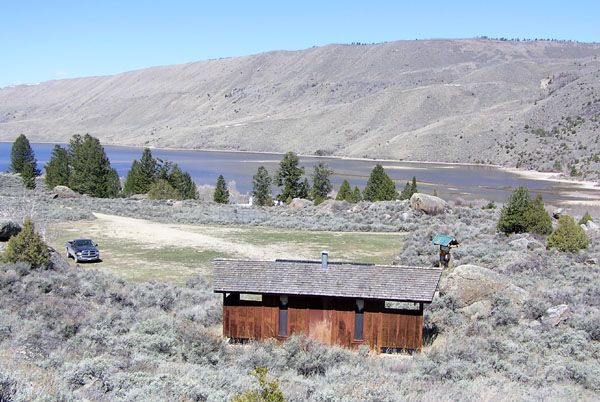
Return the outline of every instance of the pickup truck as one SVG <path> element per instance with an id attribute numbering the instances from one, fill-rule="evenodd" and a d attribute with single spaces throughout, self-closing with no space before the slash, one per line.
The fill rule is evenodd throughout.
<path id="1" fill-rule="evenodd" d="M 97 244 L 93 243 L 91 239 L 75 239 L 67 242 L 65 245 L 66 246 L 67 258 L 73 258 L 75 262 L 92 261 L 100 261 L 100 254 L 98 249 Z"/>

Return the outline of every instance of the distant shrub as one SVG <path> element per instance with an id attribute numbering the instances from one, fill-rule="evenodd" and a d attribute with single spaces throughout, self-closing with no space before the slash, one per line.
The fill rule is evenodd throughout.
<path id="1" fill-rule="evenodd" d="M 213 195 L 213 201 L 217 203 L 224 204 L 228 204 L 230 196 L 224 177 L 221 175 L 219 175 Z"/>
<path id="2" fill-rule="evenodd" d="M 258 366 L 251 373 L 258 381 L 260 389 L 258 390 L 250 390 L 235 396 L 230 400 L 233 402 L 285 402 L 285 398 L 280 388 L 278 380 L 267 381 L 268 370 L 266 367 Z"/>
<path id="3" fill-rule="evenodd" d="M 564 215 L 560 217 L 557 229 L 548 237 L 548 248 L 554 248 L 564 252 L 575 252 L 581 249 L 587 248 L 589 244 L 589 240 L 585 232 L 575 221 L 570 215 Z"/>
<path id="4" fill-rule="evenodd" d="M 541 195 L 537 195 L 535 199 L 531 200 L 530 194 L 527 188 L 523 187 L 518 187 L 511 195 L 506 204 L 502 209 L 500 218 L 497 225 L 497 229 L 505 234 L 530 232 L 545 235 L 550 233 L 552 229 L 552 224 L 550 216 L 545 210 Z"/>
<path id="5" fill-rule="evenodd" d="M 482 209 L 487 210 L 495 209 L 497 208 L 496 204 L 492 201 L 491 201 L 482 207 Z"/>
<path id="6" fill-rule="evenodd" d="M 579 221 L 578 224 L 583 225 L 587 224 L 587 222 L 592 221 L 593 221 L 593 219 L 589 213 L 590 212 L 586 212 L 583 216 Z"/>
<path id="7" fill-rule="evenodd" d="M 549 235 L 552 231 L 552 223 L 550 215 L 547 212 L 544 207 L 542 196 L 538 194 L 530 204 L 528 209 L 525 214 L 525 221 L 528 232 L 544 235 Z"/>
<path id="8" fill-rule="evenodd" d="M 35 232 L 33 223 L 30 219 L 26 219 L 24 223 L 22 231 L 16 236 L 12 237 L 9 241 L 5 250 L 1 257 L 3 261 L 12 263 L 21 262 L 25 262 L 29 264 L 34 268 L 38 268 L 47 266 L 50 260 L 50 253 L 47 245 L 45 244 L 40 235 Z"/>
<path id="9" fill-rule="evenodd" d="M 179 199 L 180 195 L 178 191 L 174 187 L 169 184 L 169 182 L 163 179 L 159 179 L 151 185 L 148 194 L 149 199 L 155 200 L 168 199 Z"/>

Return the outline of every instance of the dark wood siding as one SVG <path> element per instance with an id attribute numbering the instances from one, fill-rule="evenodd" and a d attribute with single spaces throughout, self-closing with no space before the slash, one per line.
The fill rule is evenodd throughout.
<path id="1" fill-rule="evenodd" d="M 296 297 L 290 296 L 288 304 L 288 335 L 302 334 L 326 344 L 335 344 L 350 347 L 366 344 L 379 352 L 382 348 L 407 349 L 420 349 L 422 345 L 422 335 L 423 315 L 422 306 L 417 310 L 400 310 L 386 309 L 384 301 L 372 300 L 365 300 L 363 323 L 363 340 L 354 340 L 355 299 L 346 299 L 311 297 Z M 241 339 L 267 339 L 272 338 L 285 339 L 278 336 L 279 304 L 279 296 L 263 295 L 263 302 L 240 300 L 237 294 L 230 294 L 224 300 L 223 323 L 223 336 Z"/>

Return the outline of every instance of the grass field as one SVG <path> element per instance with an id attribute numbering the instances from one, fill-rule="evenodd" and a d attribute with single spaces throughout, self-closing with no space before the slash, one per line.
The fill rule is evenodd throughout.
<path id="1" fill-rule="evenodd" d="M 199 274 L 212 277 L 212 259 L 217 258 L 246 258 L 259 259 L 294 258 L 319 258 L 321 250 L 329 250 L 331 260 L 341 260 L 384 264 L 391 263 L 393 256 L 399 252 L 403 238 L 402 233 L 378 233 L 318 232 L 245 226 L 183 225 L 168 225 L 149 221 L 98 214 L 98 219 L 57 224 L 47 230 L 54 235 L 48 241 L 55 248 L 65 254 L 64 242 L 79 237 L 91 237 L 99 246 L 102 262 L 79 264 L 85 268 L 105 269 L 128 281 L 163 281 L 183 284 L 189 277 Z"/>

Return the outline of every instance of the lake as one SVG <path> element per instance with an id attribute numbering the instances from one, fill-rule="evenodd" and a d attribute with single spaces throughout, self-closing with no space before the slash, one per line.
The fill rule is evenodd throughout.
<path id="1" fill-rule="evenodd" d="M 533 179 L 491 166 L 412 162 L 386 161 L 321 157 L 300 157 L 301 164 L 309 175 L 312 171 L 312 166 L 319 162 L 326 162 L 335 172 L 331 179 L 336 190 L 344 179 L 348 179 L 353 188 L 357 184 L 362 190 L 375 163 L 381 163 L 400 191 L 413 176 L 417 177 L 419 191 L 431 193 L 435 190 L 442 198 L 451 199 L 459 196 L 466 199 L 484 198 L 498 202 L 503 202 L 514 188 L 525 185 L 534 193 L 541 193 L 547 202 L 557 203 L 569 200 L 600 200 L 600 189 L 581 189 L 578 184 Z M 244 194 L 252 189 L 252 178 L 259 166 L 264 165 L 273 175 L 283 155 L 278 154 L 243 152 L 153 149 L 153 156 L 177 163 L 183 170 L 188 171 L 198 185 L 208 184 L 214 185 L 219 174 L 223 175 L 228 182 L 235 181 L 236 189 Z M 116 146 L 104 146 L 112 165 L 121 177 L 125 177 L 134 159 L 139 159 L 143 148 Z M 32 145 L 40 169 L 48 161 L 54 145 L 36 143 Z M 7 171 L 10 164 L 10 155 L 12 143 L 0 143 L 0 171 Z"/>

